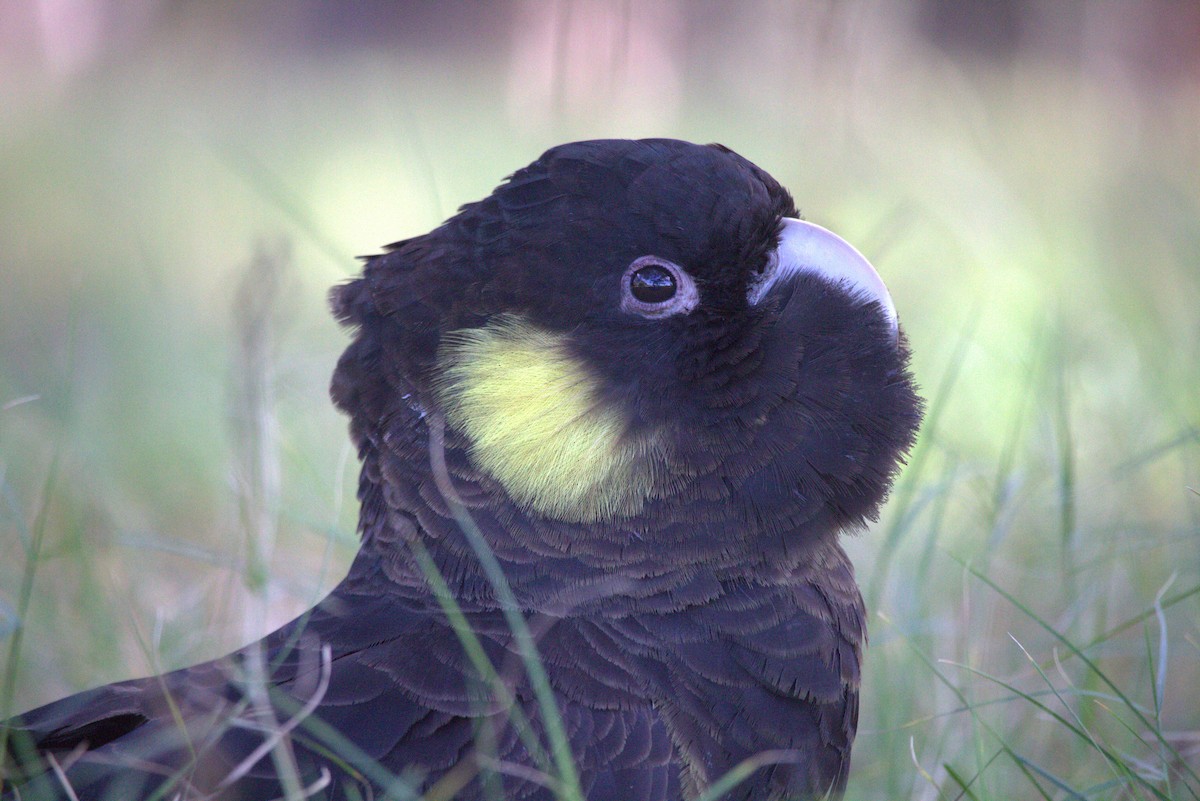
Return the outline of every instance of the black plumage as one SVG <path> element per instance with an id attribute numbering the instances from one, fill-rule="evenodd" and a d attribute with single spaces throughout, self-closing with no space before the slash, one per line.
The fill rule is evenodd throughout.
<path id="1" fill-rule="evenodd" d="M 266 799 L 284 795 L 278 760 L 267 753 L 264 712 L 287 729 L 282 746 L 309 798 L 384 798 L 389 775 L 465 799 L 555 797 L 546 766 L 511 722 L 504 700 L 510 696 L 545 744 L 545 725 L 497 590 L 485 574 L 454 507 L 459 498 L 496 558 L 536 638 L 587 801 L 670 801 L 697 795 L 742 760 L 761 754 L 764 763 L 726 797 L 740 799 L 799 799 L 841 794 L 856 724 L 865 623 L 863 605 L 837 534 L 875 515 L 919 424 L 920 407 L 907 366 L 907 347 L 878 301 L 809 272 L 769 283 L 784 219 L 798 216 L 791 197 L 768 174 L 724 148 L 666 140 L 579 142 L 555 148 L 429 234 L 397 243 L 367 262 L 362 276 L 333 291 L 333 311 L 356 333 L 333 375 L 332 398 L 348 414 L 361 459 L 361 549 L 346 579 L 315 609 L 251 647 L 209 664 L 89 691 L 24 714 L 11 723 L 9 767 L 22 798 L 65 797 L 60 776 L 43 768 L 53 754 L 78 797 Z M 520 480 L 488 466 L 473 415 L 451 379 L 465 332 L 506 331 L 502 322 L 545 339 L 587 388 L 585 414 L 610 414 L 620 429 L 605 443 L 637 463 L 611 462 L 622 486 L 599 481 L 559 509 L 552 490 L 517 491 Z M 696 287 L 695 305 L 665 316 L 629 312 L 627 270 L 649 254 Z M 424 554 L 435 564 L 507 691 L 484 686 L 418 562 Z M 243 679 L 257 652 L 266 661 L 270 694 L 257 702 Z M 550 438 L 530 446 L 553 455 Z M 769 279 L 761 301 L 751 290 Z"/>

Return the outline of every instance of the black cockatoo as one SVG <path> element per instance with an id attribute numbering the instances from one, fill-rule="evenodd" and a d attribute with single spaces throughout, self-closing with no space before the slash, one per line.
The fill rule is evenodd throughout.
<path id="1" fill-rule="evenodd" d="M 83 692 L 9 720 L 4 798 L 163 799 L 383 798 L 668 801 L 696 798 L 740 764 L 746 773 L 723 798 L 768 801 L 837 797 L 845 787 L 857 715 L 866 615 L 839 534 L 875 516 L 915 436 L 922 412 L 892 300 L 875 271 L 849 243 L 799 217 L 791 195 L 763 170 L 724 147 L 661 139 L 586 141 L 555 147 L 428 234 L 396 243 L 332 293 L 333 312 L 354 334 L 332 377 L 332 397 L 347 415 L 360 456 L 361 548 L 346 578 L 314 609 L 256 644 L 214 662 Z"/>

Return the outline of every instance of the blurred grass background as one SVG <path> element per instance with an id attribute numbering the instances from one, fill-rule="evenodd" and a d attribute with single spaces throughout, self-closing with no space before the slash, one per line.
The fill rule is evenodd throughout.
<path id="1" fill-rule="evenodd" d="M 873 260 L 893 291 L 931 410 L 919 446 L 880 524 L 848 542 L 871 608 L 871 640 L 851 798 L 1196 798 L 1200 793 L 1200 125 L 1200 4 L 1171 2 L 817 2 L 187 3 L 158 0 L 0 0 L 0 626 L 6 703 L 15 712 L 85 687 L 218 656 L 289 619 L 337 583 L 354 551 L 356 464 L 325 388 L 345 339 L 324 308 L 327 288 L 357 271 L 353 256 L 427 230 L 553 144 L 578 138 L 662 136 L 726 143 L 790 186 L 806 217 L 842 233 Z"/>

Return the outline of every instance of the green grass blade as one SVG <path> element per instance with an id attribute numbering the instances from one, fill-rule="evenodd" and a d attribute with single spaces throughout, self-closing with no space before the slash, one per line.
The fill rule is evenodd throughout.
<path id="1" fill-rule="evenodd" d="M 545 724 L 560 787 L 561 801 L 583 801 L 577 771 L 561 716 L 532 634 L 498 561 L 475 522 L 454 490 L 445 462 L 444 437 L 444 420 L 437 414 L 431 414 L 429 420 L 431 461 L 435 480 L 443 497 L 480 562 L 489 581 L 497 593 L 502 612 L 513 634 Z"/>

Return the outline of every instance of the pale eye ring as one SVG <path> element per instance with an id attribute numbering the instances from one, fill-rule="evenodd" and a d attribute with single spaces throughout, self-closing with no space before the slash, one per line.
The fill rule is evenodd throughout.
<path id="1" fill-rule="evenodd" d="M 621 310 L 651 319 L 656 319 L 691 312 L 699 303 L 699 293 L 692 277 L 677 264 L 655 256 L 642 256 L 632 262 L 626 270 L 621 281 Z"/>

